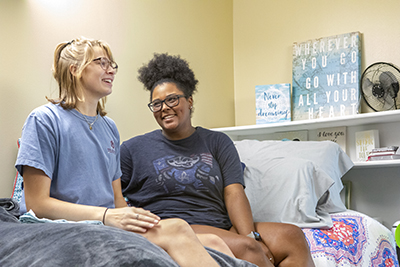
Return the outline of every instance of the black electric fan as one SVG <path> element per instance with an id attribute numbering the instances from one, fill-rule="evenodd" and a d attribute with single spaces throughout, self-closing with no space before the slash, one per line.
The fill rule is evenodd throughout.
<path id="1" fill-rule="evenodd" d="M 384 111 L 391 110 L 400 109 L 400 95 L 399 91 L 400 71 L 398 67 L 390 63 L 381 62 L 377 62 L 367 67 L 363 73 L 361 77 L 361 92 L 365 101 L 369 107 L 375 111 Z"/>

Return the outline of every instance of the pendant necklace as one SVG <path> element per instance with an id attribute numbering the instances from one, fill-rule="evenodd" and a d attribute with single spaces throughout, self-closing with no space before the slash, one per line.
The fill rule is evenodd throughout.
<path id="1" fill-rule="evenodd" d="M 92 130 L 93 128 L 94 123 L 97 121 L 99 114 L 97 114 L 95 119 L 94 121 L 90 123 L 84 114 L 76 107 L 75 107 L 83 117 L 89 126 L 89 129 Z"/>

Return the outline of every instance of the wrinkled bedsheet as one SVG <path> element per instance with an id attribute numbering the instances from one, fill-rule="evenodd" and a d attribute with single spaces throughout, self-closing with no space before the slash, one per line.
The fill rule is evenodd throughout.
<path id="1" fill-rule="evenodd" d="M 166 252 L 140 235 L 115 228 L 101 225 L 97 225 L 73 223 L 63 224 L 51 223 L 25 224 L 18 221 L 18 204 L 11 199 L 0 199 L 0 266 L 90 266 L 139 266 L 147 267 L 158 266 L 163 267 L 178 266 L 169 256 Z M 220 265 L 226 267 L 233 266 L 254 267 L 254 265 L 242 260 L 235 259 L 207 247 L 208 252 Z"/>

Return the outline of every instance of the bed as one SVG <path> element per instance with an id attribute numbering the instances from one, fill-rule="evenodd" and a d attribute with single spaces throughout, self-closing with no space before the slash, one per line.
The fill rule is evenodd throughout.
<path id="1" fill-rule="evenodd" d="M 141 235 L 112 227 L 84 222 L 71 222 L 21 223 L 17 218 L 19 214 L 18 202 L 11 198 L 2 198 L 0 202 L 0 266 L 38 266 L 42 267 L 49 266 L 109 266 L 116 267 L 121 266 L 154 267 L 179 267 L 164 250 L 150 242 Z M 206 247 L 209 254 L 223 267 L 257 267 L 248 262 L 232 258 L 224 254 Z"/>
<path id="2" fill-rule="evenodd" d="M 336 143 L 328 141 L 319 142 L 315 141 L 270 141 L 243 140 L 235 142 L 241 161 L 245 167 L 244 171 L 246 194 L 249 199 L 255 221 L 265 221 L 289 223 L 294 224 L 302 228 L 309 245 L 312 257 L 317 267 L 344 266 L 352 267 L 357 266 L 369 267 L 382 266 L 399 266 L 394 237 L 391 231 L 377 221 L 366 215 L 359 212 L 347 209 L 343 202 L 340 194 L 343 189 L 342 176 L 353 167 L 353 163 L 350 159 Z"/>
<path id="3" fill-rule="evenodd" d="M 120 266 L 167 267 L 171 266 L 178 267 L 174 260 L 162 249 L 138 234 L 111 227 L 105 226 L 100 222 L 94 221 L 71 222 L 64 220 L 58 220 L 54 221 L 37 217 L 29 213 L 19 216 L 19 205 L 23 192 L 23 178 L 17 171 L 15 179 L 11 198 L 0 198 L 0 266 L 11 266 L 15 267 L 36 266 L 42 267 L 47 266 L 109 266 L 116 267 Z M 208 252 L 221 267 L 257 267 L 246 261 L 233 258 L 210 248 L 205 248 Z"/>
<path id="4" fill-rule="evenodd" d="M 332 266 L 351 267 L 399 266 L 395 248 L 394 236 L 390 230 L 365 214 L 347 209 L 339 193 L 343 190 L 342 176 L 353 167 L 353 163 L 337 144 L 329 141 L 317 142 L 271 141 L 243 140 L 234 142 L 244 166 L 245 191 L 250 203 L 255 221 L 266 221 L 292 223 L 302 228 L 309 245 L 312 257 L 317 267 L 328 267 Z M 21 196 L 22 178 L 17 172 L 14 184 L 13 199 L 0 199 L 0 266 L 40 266 L 75 265 L 84 262 L 86 266 L 122 266 L 126 264 L 133 266 L 177 266 L 165 252 L 138 235 L 109 227 L 100 227 L 92 225 L 72 224 L 21 224 L 16 218 L 16 207 Z M 223 266 L 255 266 L 246 262 L 233 259 L 209 248 L 209 253 Z M 20 257 L 28 252 L 31 257 Z M 108 246 L 102 244 L 112 244 L 112 249 Z M 60 237 L 55 239 L 50 236 Z"/>

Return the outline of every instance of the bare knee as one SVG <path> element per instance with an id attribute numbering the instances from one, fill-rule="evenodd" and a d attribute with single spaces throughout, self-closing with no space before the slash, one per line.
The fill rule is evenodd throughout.
<path id="1" fill-rule="evenodd" d="M 294 245 L 298 245 L 299 241 L 301 243 L 306 242 L 305 236 L 302 230 L 298 227 L 294 225 L 290 224 L 283 224 L 283 226 L 280 230 L 280 234 L 281 240 L 285 240 Z"/>
<path id="2" fill-rule="evenodd" d="M 177 219 L 165 219 L 160 221 L 158 226 L 151 229 L 142 235 L 151 241 L 162 247 L 168 246 L 172 243 L 180 242 L 186 239 L 195 239 L 195 234 L 188 223 L 181 219 Z M 171 242 L 172 239 L 175 242 Z"/>
<path id="3" fill-rule="evenodd" d="M 227 244 L 226 244 L 224 240 L 218 236 L 214 234 L 197 234 L 198 239 L 199 239 L 203 246 L 205 246 L 216 250 L 226 254 L 232 257 L 236 257 L 234 255 Z"/>
<path id="4" fill-rule="evenodd" d="M 162 231 L 162 235 L 167 236 L 176 240 L 178 238 L 187 238 L 185 237 L 192 239 L 195 235 L 195 233 L 187 222 L 181 219 L 174 218 L 172 219 L 167 219 L 160 221 L 161 225 L 160 224 Z"/>
<path id="5" fill-rule="evenodd" d="M 224 244 L 224 242 L 221 238 L 216 235 L 212 234 L 198 234 L 198 236 L 203 245 L 209 247 L 216 247 L 222 245 L 220 244 Z"/>
<path id="6" fill-rule="evenodd" d="M 236 257 L 241 259 L 246 260 L 257 265 L 258 266 L 272 266 L 263 249 L 259 242 L 251 238 L 241 236 L 243 237 L 237 238 L 234 241 L 235 243 L 233 252 Z"/>
<path id="7" fill-rule="evenodd" d="M 274 255 L 276 262 L 278 262 L 280 266 L 314 266 L 307 241 L 303 232 L 300 228 L 294 225 L 288 224 L 284 224 L 279 231 L 280 238 L 276 241 L 275 249 L 280 247 L 279 252 L 275 251 Z"/>
<path id="8" fill-rule="evenodd" d="M 240 238 L 239 242 L 239 246 L 237 250 L 236 248 L 235 254 L 237 257 L 242 258 L 242 257 L 247 258 L 250 256 L 251 258 L 255 256 L 252 256 L 258 254 L 263 255 L 264 253 L 261 247 L 255 239 L 249 238 L 245 237 L 247 238 Z"/>
<path id="9" fill-rule="evenodd" d="M 187 231 L 192 232 L 192 230 L 189 224 L 185 221 L 181 219 L 175 218 L 171 218 L 173 219 L 165 219 L 161 221 L 163 229 L 164 228 L 169 232 L 174 233 L 181 232 L 185 232 Z"/>

